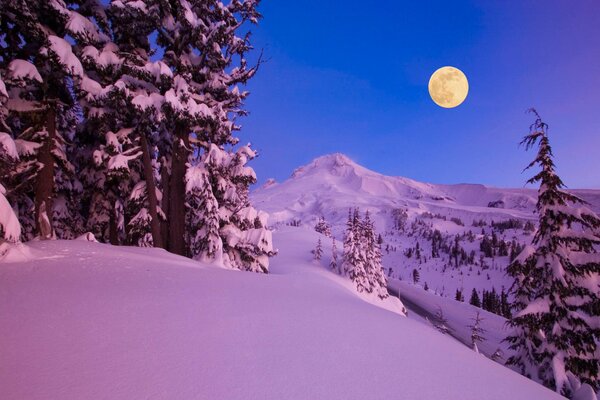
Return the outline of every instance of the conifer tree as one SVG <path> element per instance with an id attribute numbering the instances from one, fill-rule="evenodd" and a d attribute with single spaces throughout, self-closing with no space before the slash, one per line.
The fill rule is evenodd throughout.
<path id="1" fill-rule="evenodd" d="M 335 238 L 333 238 L 332 241 L 332 256 L 330 264 L 330 269 L 335 272 L 339 272 L 338 269 L 338 261 L 337 246 Z"/>
<path id="2" fill-rule="evenodd" d="M 480 311 L 477 311 L 476 316 L 470 320 L 474 322 L 468 326 L 471 332 L 471 343 L 472 347 L 475 352 L 479 353 L 478 345 L 477 344 L 482 342 L 486 340 L 484 336 L 483 336 L 487 331 L 481 327 L 481 323 L 483 320 L 480 315 Z"/>
<path id="3" fill-rule="evenodd" d="M 315 249 L 313 250 L 314 260 L 319 261 L 321 260 L 322 254 L 323 252 L 321 239 L 319 236 Z"/>
<path id="4" fill-rule="evenodd" d="M 473 288 L 471 296 L 469 302 L 473 306 L 481 308 L 481 303 L 477 290 L 474 288 Z"/>
<path id="5" fill-rule="evenodd" d="M 8 89 L 5 94 L 10 94 L 6 105 L 9 115 L 2 125 L 14 139 L 23 141 L 21 163 L 13 173 L 15 182 L 8 189 L 17 196 L 18 207 L 33 218 L 23 217 L 34 227 L 26 227 L 24 234 L 33 231 L 42 239 L 56 238 L 54 207 L 58 191 L 71 189 L 74 172 L 66 154 L 68 136 L 63 128 L 73 126 L 72 118 L 77 107 L 74 90 L 85 90 L 86 77 L 80 61 L 73 52 L 73 47 L 66 39 L 70 37 L 80 41 L 82 37 L 96 38 L 100 35 L 90 18 L 96 9 L 97 2 L 22 0 L 5 2 L 0 10 L 0 33 L 3 38 L 3 53 L 0 65 L 0 72 Z M 67 221 L 72 217 L 63 212 L 60 216 L 63 221 Z"/>
<path id="6" fill-rule="evenodd" d="M 536 209 L 539 219 L 539 224 L 531 245 L 526 247 L 507 269 L 514 281 L 511 291 L 514 298 L 513 308 L 515 313 L 510 322 L 516 333 L 506 338 L 515 354 L 508 359 L 508 364 L 515 365 L 523 374 L 539 381 L 560 393 L 570 396 L 574 390 L 567 376 L 572 374 L 595 389 L 599 388 L 598 350 L 600 311 L 597 285 L 590 284 L 597 281 L 600 270 L 600 258 L 598 254 L 600 220 L 581 199 L 564 190 L 564 184 L 556 173 L 548 135 L 548 127 L 535 110 L 531 110 L 536 119 L 522 142 L 528 149 L 537 145 L 537 156 L 526 168 L 540 166 L 540 171 L 527 182 L 540 184 Z"/>
<path id="7" fill-rule="evenodd" d="M 331 228 L 329 224 L 328 224 L 323 216 L 321 216 L 318 221 L 314 228 L 316 232 L 318 232 L 328 237 L 331 237 Z"/>

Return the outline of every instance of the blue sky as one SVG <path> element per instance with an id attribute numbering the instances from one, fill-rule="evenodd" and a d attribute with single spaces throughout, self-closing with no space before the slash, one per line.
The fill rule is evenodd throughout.
<path id="1" fill-rule="evenodd" d="M 242 142 L 251 141 L 261 156 L 252 162 L 261 182 L 270 177 L 285 180 L 294 168 L 326 153 L 343 152 L 368 168 L 390 175 L 398 175 L 435 183 L 481 183 L 497 186 L 520 187 L 531 173 L 520 173 L 533 155 L 517 145 L 533 119 L 524 110 L 535 106 L 549 125 L 559 173 L 569 187 L 600 187 L 600 3 L 596 0 L 558 1 L 352 1 L 310 0 L 296 1 L 264 0 L 260 8 L 264 18 L 253 30 L 254 46 L 264 49 L 267 60 L 248 87 L 252 94 L 246 103 L 251 115 L 243 120 Z M 432 102 L 427 91 L 429 76 L 438 68 L 445 65 L 455 66 L 466 72 L 471 90 L 464 104 L 454 109 L 442 109 Z"/>

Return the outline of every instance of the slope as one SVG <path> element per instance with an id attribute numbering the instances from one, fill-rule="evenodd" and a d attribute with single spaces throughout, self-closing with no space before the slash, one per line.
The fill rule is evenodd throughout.
<path id="1" fill-rule="evenodd" d="M 281 255 L 273 259 L 272 274 L 265 275 L 237 272 L 204 265 L 154 249 L 116 247 L 83 241 L 31 242 L 32 261 L 0 264 L 0 398 L 8 400 L 27 399 L 226 399 L 390 399 L 448 398 L 473 399 L 559 399 L 556 394 L 467 349 L 456 341 L 399 314 L 400 304 L 391 299 L 382 309 L 357 296 L 346 281 L 309 261 L 309 251 L 318 236 L 309 229 L 286 227 L 277 231 L 274 238 Z"/>

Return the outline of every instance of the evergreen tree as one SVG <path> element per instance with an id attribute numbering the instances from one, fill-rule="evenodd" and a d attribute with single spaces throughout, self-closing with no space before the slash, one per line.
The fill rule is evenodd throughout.
<path id="1" fill-rule="evenodd" d="M 338 261 L 337 246 L 335 238 L 333 238 L 332 241 L 332 256 L 330 264 L 330 269 L 334 272 L 339 272 L 338 269 Z"/>
<path id="2" fill-rule="evenodd" d="M 471 296 L 469 302 L 473 306 L 481 308 L 481 303 L 477 290 L 474 288 L 473 288 Z"/>
<path id="3" fill-rule="evenodd" d="M 420 274 L 418 270 L 417 269 L 413 269 L 412 273 L 413 283 L 416 284 L 419 282 L 420 278 Z"/>
<path id="4" fill-rule="evenodd" d="M 313 250 L 314 260 L 319 261 L 321 260 L 322 254 L 323 253 L 322 244 L 320 237 L 319 236 L 315 249 Z"/>
<path id="5" fill-rule="evenodd" d="M 3 126 L 14 139 L 22 141 L 20 162 L 8 181 L 8 189 L 15 198 L 17 207 L 27 214 L 22 217 L 29 227 L 25 227 L 24 233 L 30 238 L 29 232 L 34 232 L 42 239 L 55 239 L 55 201 L 60 190 L 65 190 L 64 195 L 76 186 L 73 167 L 67 158 L 67 141 L 71 138 L 64 128 L 74 126 L 73 116 L 77 108 L 74 90 L 85 90 L 86 77 L 81 64 L 67 38 L 79 40 L 83 37 L 96 38 L 100 35 L 90 19 L 97 5 L 95 1 L 83 2 L 73 1 L 49 2 L 40 0 L 24 1 L 5 2 L 0 10 L 0 34 L 3 38 L 3 51 L 0 68 L 8 98 L 6 105 L 8 116 L 3 118 Z M 72 216 L 64 212 L 59 217 L 68 225 Z M 63 205 L 69 201 L 63 196 Z M 61 234 L 67 228 L 63 223 Z"/>
<path id="6" fill-rule="evenodd" d="M 515 300 L 513 306 L 515 313 L 510 322 L 516 333 L 506 338 L 515 354 L 509 358 L 508 363 L 517 366 L 522 373 L 565 395 L 571 395 L 574 389 L 567 377 L 570 373 L 597 390 L 599 386 L 598 352 L 597 345 L 600 333 L 598 289 L 590 283 L 597 281 L 600 270 L 600 260 L 598 253 L 600 219 L 586 205 L 581 199 L 563 190 L 564 185 L 556 173 L 547 131 L 549 126 L 543 122 L 536 111 L 532 110 L 536 118 L 522 142 L 528 149 L 537 145 L 538 151 L 535 159 L 529 164 L 528 168 L 538 165 L 541 170 L 527 182 L 540 184 L 536 209 L 539 219 L 539 225 L 532 242 L 509 266 L 508 272 L 514 281 L 511 291 Z"/>
<path id="7" fill-rule="evenodd" d="M 314 228 L 316 232 L 320 233 L 328 237 L 331 237 L 331 229 L 330 225 L 326 222 L 324 217 L 322 216 L 321 216 L 318 221 Z"/>
<path id="8" fill-rule="evenodd" d="M 370 287 L 365 268 L 365 254 L 362 241 L 363 235 L 361 223 L 358 209 L 349 210 L 346 232 L 344 239 L 343 267 L 344 274 L 348 276 L 356 285 L 357 291 L 361 293 L 370 290 Z"/>
<path id="9" fill-rule="evenodd" d="M 484 336 L 486 330 L 481 327 L 481 323 L 484 319 L 480 317 L 480 313 L 481 312 L 477 311 L 476 316 L 470 320 L 474 322 L 468 326 L 471 332 L 471 343 L 473 350 L 479 353 L 479 351 L 477 343 L 480 343 L 486 340 Z"/>

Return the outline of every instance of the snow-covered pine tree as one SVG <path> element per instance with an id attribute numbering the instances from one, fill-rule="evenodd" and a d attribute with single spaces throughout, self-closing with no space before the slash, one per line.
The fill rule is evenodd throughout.
<path id="1" fill-rule="evenodd" d="M 328 237 L 331 237 L 331 228 L 329 224 L 328 224 L 323 216 L 321 216 L 318 221 L 314 228 L 316 232 L 320 233 Z"/>
<path id="2" fill-rule="evenodd" d="M 8 87 L 9 98 L 7 104 L 9 115 L 7 126 L 14 139 L 23 141 L 21 154 L 27 153 L 29 157 L 23 157 L 12 181 L 18 182 L 19 190 L 14 187 L 6 188 L 16 196 L 18 208 L 31 215 L 30 204 L 33 204 L 33 222 L 37 235 L 43 239 L 55 238 L 54 203 L 57 191 L 57 170 L 65 173 L 59 179 L 63 190 L 71 185 L 67 182 L 74 174 L 66 157 L 65 146 L 66 140 L 62 127 L 72 124 L 60 124 L 70 119 L 76 107 L 74 89 L 81 86 L 85 78 L 81 63 L 74 53 L 71 45 L 65 38 L 78 38 L 85 30 L 90 37 L 97 33 L 95 26 L 85 14 L 93 11 L 94 0 L 81 4 L 76 1 L 33 1 L 13 1 L 5 3 L 0 10 L 0 28 L 4 43 L 0 71 Z M 63 219 L 70 220 L 69 216 L 62 215 Z M 25 228 L 26 233 L 33 229 Z"/>
<path id="3" fill-rule="evenodd" d="M 200 1 L 175 0 L 161 10 L 162 20 L 169 21 L 159 32 L 157 41 L 164 49 L 164 61 L 174 73 L 174 86 L 165 95 L 165 113 L 167 124 L 173 132 L 170 164 L 168 194 L 163 200 L 168 211 L 169 235 L 168 247 L 170 251 L 181 254 L 185 252 L 182 239 L 185 234 L 185 214 L 196 211 L 185 207 L 185 186 L 181 183 L 191 155 L 201 154 L 200 163 L 206 171 L 212 192 L 219 205 L 220 231 L 226 262 L 237 268 L 264 271 L 268 270 L 268 254 L 273 254 L 270 236 L 262 217 L 257 219 L 255 215 L 265 215 L 251 208 L 248 199 L 248 188 L 255 180 L 254 172 L 244 164 L 257 155 L 248 145 L 236 150 L 232 149 L 239 141 L 232 133 L 241 128 L 235 124 L 235 118 L 246 114 L 242 104 L 249 92 L 240 91 L 238 85 L 245 84 L 255 73 L 260 63 L 249 68 L 244 54 L 251 49 L 249 32 L 240 38 L 239 32 L 251 23 L 256 23 L 259 17 L 256 0 L 236 1 L 225 4 L 218 0 Z"/>
<path id="4" fill-rule="evenodd" d="M 115 242 L 121 228 L 125 228 L 129 242 L 162 247 L 161 221 L 165 218 L 159 203 L 162 194 L 158 187 L 158 143 L 163 119 L 162 108 L 165 93 L 173 84 L 172 71 L 161 61 L 151 61 L 150 56 L 156 49 L 152 48 L 149 35 L 159 29 L 158 3 L 152 1 L 146 2 L 142 8 L 138 1 L 111 2 L 107 10 L 110 40 L 97 43 L 89 43 L 79 51 L 88 74 L 97 80 L 87 84 L 93 89 L 82 100 L 87 121 L 89 140 L 96 156 L 96 171 L 102 176 L 111 175 L 111 179 L 91 179 L 92 183 L 102 181 L 106 187 L 96 187 L 94 199 L 100 207 L 92 207 L 102 212 L 101 219 L 108 221 L 110 241 Z M 119 212 L 121 205 L 126 214 L 125 224 L 119 224 L 122 218 Z M 151 241 L 146 235 L 145 231 L 150 232 Z"/>
<path id="5" fill-rule="evenodd" d="M 188 167 L 186 174 L 186 205 L 191 211 L 186 214 L 186 238 L 189 248 L 192 257 L 203 261 L 215 261 L 222 264 L 223 250 L 223 243 L 219 233 L 221 220 L 219 212 L 219 205 L 213 193 L 208 174 L 205 168 L 198 164 L 194 164 Z"/>
<path id="6" fill-rule="evenodd" d="M 332 255 L 330 263 L 330 269 L 334 272 L 340 273 L 339 272 L 338 267 L 338 263 L 337 244 L 335 238 L 333 238 L 332 241 Z"/>
<path id="7" fill-rule="evenodd" d="M 514 313 L 510 323 L 516 333 L 506 338 L 515 354 L 508 359 L 508 364 L 514 365 L 524 374 L 569 397 L 575 389 L 567 377 L 571 373 L 582 382 L 587 383 L 597 390 L 599 386 L 598 344 L 600 320 L 599 293 L 597 285 L 590 283 L 597 281 L 600 270 L 600 258 L 596 248 L 600 243 L 600 220 L 581 199 L 563 190 L 564 185 L 556 173 L 548 135 L 548 127 L 535 110 L 531 110 L 536 119 L 522 142 L 527 149 L 538 145 L 537 157 L 526 168 L 538 165 L 541 170 L 527 182 L 540 184 L 536 209 L 539 217 L 539 225 L 532 242 L 509 266 L 508 273 L 515 279 L 511 291 L 515 300 L 513 304 Z"/>
<path id="8" fill-rule="evenodd" d="M 364 220 L 361 222 L 363 237 L 361 243 L 361 245 L 365 247 L 365 271 L 369 285 L 368 292 L 375 292 L 379 298 L 383 299 L 389 296 L 387 289 L 387 280 L 383 271 L 382 264 L 382 258 L 380 244 L 377 238 L 373 222 L 370 217 L 370 213 L 366 211 Z"/>
<path id="9" fill-rule="evenodd" d="M 313 253 L 314 259 L 316 261 L 320 261 L 322 257 L 323 251 L 322 245 L 321 238 L 319 237 L 315 248 L 312 253 Z"/>
<path id="10" fill-rule="evenodd" d="M 480 315 L 480 311 L 477 311 L 476 316 L 470 320 L 474 322 L 472 324 L 467 326 L 471 332 L 471 346 L 475 352 L 479 353 L 478 345 L 477 344 L 482 342 L 486 340 L 484 336 L 486 330 L 480 326 L 483 319 Z"/>
<path id="11" fill-rule="evenodd" d="M 365 249 L 363 243 L 364 236 L 362 230 L 362 226 L 358 209 L 350 210 L 344 240 L 343 261 L 342 268 L 345 274 L 354 282 L 359 293 L 367 291 L 370 287 L 365 267 Z"/>

